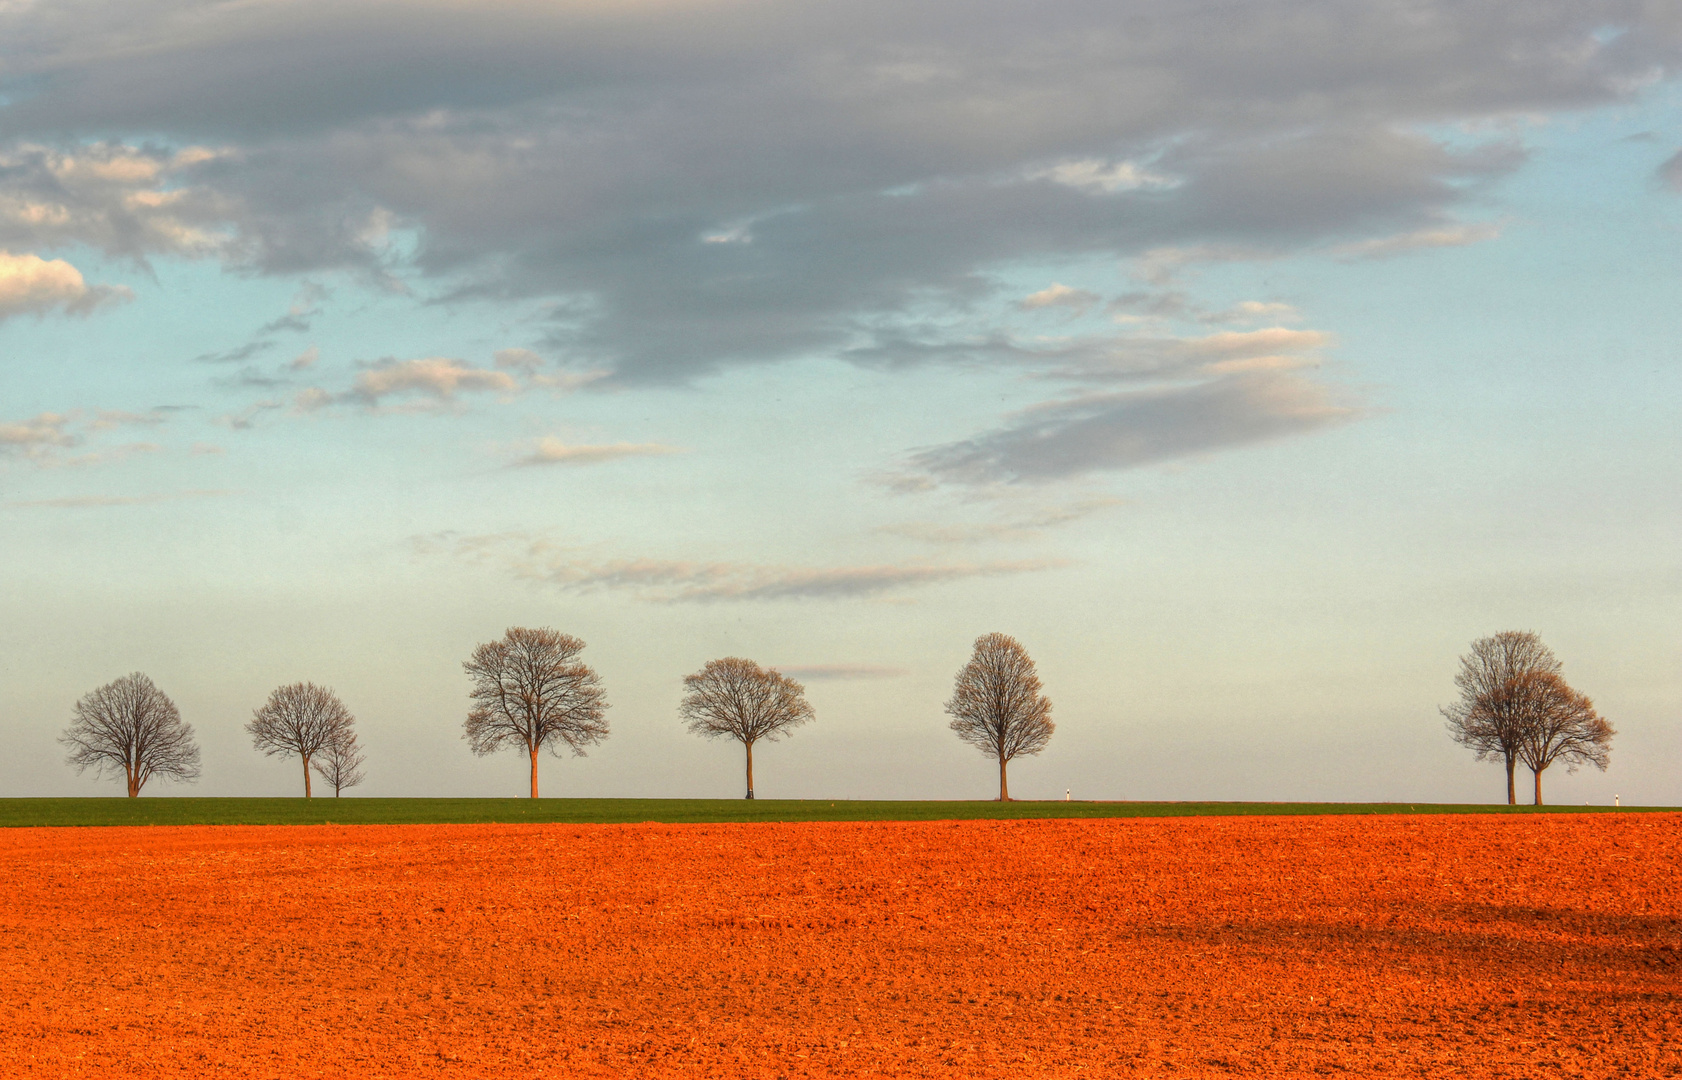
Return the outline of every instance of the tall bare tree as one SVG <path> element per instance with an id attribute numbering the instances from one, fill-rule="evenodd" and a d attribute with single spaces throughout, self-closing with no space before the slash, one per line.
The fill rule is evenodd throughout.
<path id="1" fill-rule="evenodd" d="M 100 773 L 121 771 L 125 779 L 128 797 L 135 798 L 151 778 L 192 782 L 200 777 L 200 752 L 193 737 L 192 727 L 181 720 L 177 706 L 145 675 L 135 671 L 88 693 L 73 706 L 73 722 L 58 739 L 70 749 L 66 760 L 80 772 L 91 766 Z"/>
<path id="2" fill-rule="evenodd" d="M 1515 768 L 1531 717 L 1527 713 L 1531 703 L 1524 691 L 1527 679 L 1544 674 L 1559 675 L 1561 663 L 1534 632 L 1508 631 L 1474 641 L 1468 654 L 1462 656 L 1455 682 L 1460 691 L 1460 700 L 1440 709 L 1453 740 L 1475 751 L 1477 761 L 1501 760 L 1506 768 L 1508 805 L 1516 804 Z"/>
<path id="3" fill-rule="evenodd" d="M 465 722 L 465 737 L 476 755 L 486 755 L 506 746 L 520 746 L 530 755 L 531 797 L 538 798 L 538 753 L 546 744 L 557 757 L 563 743 L 577 756 L 584 756 L 584 747 L 604 739 L 610 732 L 604 714 L 608 706 L 596 672 L 576 657 L 585 647 L 583 640 L 545 628 L 509 628 L 502 640 L 480 644 L 463 667 L 474 682 L 469 694 L 475 705 Z"/>
<path id="4" fill-rule="evenodd" d="M 763 668 L 753 661 L 735 656 L 709 661 L 701 671 L 685 677 L 686 694 L 680 706 L 680 715 L 686 720 L 689 732 L 709 738 L 729 737 L 743 743 L 746 756 L 746 799 L 754 799 L 753 748 L 757 741 L 773 741 L 783 736 L 789 729 L 814 719 L 814 710 L 804 698 L 804 686 L 775 670 Z"/>
<path id="5" fill-rule="evenodd" d="M 1519 759 L 1534 773 L 1534 805 L 1543 805 L 1541 775 L 1554 762 L 1565 761 L 1568 772 L 1574 772 L 1583 763 L 1592 764 L 1603 772 L 1609 764 L 1610 744 L 1615 732 L 1611 724 L 1597 713 L 1590 699 L 1569 686 L 1559 673 L 1543 672 L 1523 677 L 1517 695 L 1523 703 L 1526 721 L 1518 752 Z"/>
<path id="6" fill-rule="evenodd" d="M 312 763 L 315 770 L 334 790 L 334 796 L 339 797 L 344 789 L 363 783 L 366 777 L 362 769 L 365 759 L 352 724 L 348 723 L 336 731 L 331 739 L 315 756 Z"/>
<path id="7" fill-rule="evenodd" d="M 1056 727 L 1050 717 L 1052 703 L 1043 695 L 1033 662 L 1019 642 L 1006 634 L 992 633 L 976 639 L 973 657 L 957 675 L 953 697 L 944 709 L 953 718 L 949 726 L 960 738 L 999 762 L 999 801 L 1008 801 L 1007 764 L 1017 756 L 1038 754 L 1048 743 Z"/>
<path id="8" fill-rule="evenodd" d="M 312 760 L 355 722 L 353 717 L 331 689 L 306 682 L 300 682 L 275 689 L 265 704 L 254 711 L 253 718 L 246 726 L 247 732 L 252 735 L 256 748 L 271 756 L 297 754 L 302 764 L 306 799 L 312 797 L 311 782 Z"/>

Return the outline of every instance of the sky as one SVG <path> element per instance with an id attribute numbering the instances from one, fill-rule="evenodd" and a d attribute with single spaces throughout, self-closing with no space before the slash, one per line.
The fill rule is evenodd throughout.
<path id="1" fill-rule="evenodd" d="M 548 796 L 731 797 L 742 793 L 740 747 L 691 737 L 676 714 L 684 677 L 717 656 L 743 655 L 804 681 L 817 720 L 756 753 L 756 793 L 769 798 L 991 798 L 997 770 L 947 729 L 943 706 L 977 636 L 1017 636 L 1037 663 L 1058 729 L 1045 752 L 1011 765 L 1017 798 L 1500 801 L 1504 776 L 1448 740 L 1439 713 L 1471 641 L 1504 630 L 1535 630 L 1617 730 L 1609 771 L 1545 774 L 1549 802 L 1682 805 L 1682 9 L 1673 3 L 1509 0 L 906 3 L 733 0 L 0 1 L 0 740 L 0 796 L 121 794 L 121 783 L 72 770 L 57 739 L 77 697 L 125 673 L 143 670 L 177 703 L 204 751 L 197 785 L 149 785 L 146 796 L 299 794 L 298 764 L 257 753 L 243 727 L 273 687 L 303 679 L 332 687 L 357 717 L 372 796 L 521 796 L 529 778 L 519 753 L 474 758 L 463 739 L 469 652 L 512 626 L 550 626 L 580 638 L 609 695 L 611 736 L 582 758 L 543 759 Z"/>

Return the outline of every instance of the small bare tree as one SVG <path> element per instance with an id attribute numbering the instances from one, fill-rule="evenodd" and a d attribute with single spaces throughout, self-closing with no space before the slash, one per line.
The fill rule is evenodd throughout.
<path id="1" fill-rule="evenodd" d="M 1471 651 L 1460 658 L 1461 666 L 1454 680 L 1461 693 L 1459 701 L 1440 709 L 1453 740 L 1475 751 L 1476 760 L 1501 760 L 1506 768 L 1508 805 L 1516 804 L 1515 769 L 1531 718 L 1528 711 L 1531 704 L 1525 693 L 1526 680 L 1538 675 L 1559 675 L 1561 663 L 1534 632 L 1507 631 L 1472 642 Z"/>
<path id="2" fill-rule="evenodd" d="M 313 767 L 322 778 L 334 788 L 334 797 L 339 797 L 343 789 L 355 786 L 367 779 L 362 769 L 365 759 L 352 724 L 348 723 L 336 731 L 333 736 L 314 758 Z"/>
<path id="3" fill-rule="evenodd" d="M 976 639 L 973 657 L 957 675 L 953 697 L 944 709 L 953 718 L 949 726 L 960 738 L 999 762 L 999 801 L 1008 801 L 1007 764 L 1017 756 L 1038 754 L 1047 745 L 1056 727 L 1050 718 L 1051 702 L 1042 694 L 1034 663 L 1019 642 L 1006 634 L 992 633 Z"/>
<path id="4" fill-rule="evenodd" d="M 793 727 L 814 719 L 814 710 L 804 698 L 804 686 L 773 669 L 765 669 L 752 661 L 735 656 L 709 661 L 701 671 L 685 677 L 686 694 L 680 706 L 680 715 L 686 720 L 689 732 L 709 738 L 729 737 L 743 743 L 746 756 L 746 799 L 754 799 L 753 749 L 756 742 L 777 740 Z"/>
<path id="5" fill-rule="evenodd" d="M 74 705 L 72 723 L 58 739 L 71 750 L 66 760 L 80 772 L 91 766 L 100 773 L 121 771 L 125 779 L 128 797 L 135 798 L 151 778 L 192 782 L 200 777 L 200 754 L 190 725 L 182 721 L 176 706 L 145 674 L 134 672 L 88 693 Z"/>
<path id="6" fill-rule="evenodd" d="M 586 645 L 582 640 L 552 629 L 509 628 L 502 640 L 480 644 L 463 667 L 474 682 L 469 694 L 475 705 L 465 722 L 465 736 L 474 754 L 483 756 L 505 746 L 520 746 L 530 755 L 531 797 L 538 798 L 538 753 L 546 744 L 557 757 L 562 743 L 577 756 L 584 756 L 584 747 L 604 739 L 610 732 L 604 714 L 608 706 L 596 672 L 577 658 Z"/>
<path id="7" fill-rule="evenodd" d="M 310 683 L 302 682 L 276 688 L 262 707 L 255 710 L 246 730 L 253 738 L 255 747 L 269 756 L 298 754 L 302 765 L 306 798 L 312 797 L 310 777 L 313 759 L 354 723 L 354 719 L 332 690 Z"/>
<path id="8" fill-rule="evenodd" d="M 1519 759 L 1534 773 L 1534 805 L 1543 805 L 1541 780 L 1543 772 L 1554 762 L 1565 761 L 1568 772 L 1574 772 L 1584 762 L 1604 771 L 1608 767 L 1613 727 L 1597 713 L 1590 699 L 1569 686 L 1558 672 L 1541 672 L 1521 678 L 1517 694 L 1523 705 L 1526 721 L 1518 752 Z"/>

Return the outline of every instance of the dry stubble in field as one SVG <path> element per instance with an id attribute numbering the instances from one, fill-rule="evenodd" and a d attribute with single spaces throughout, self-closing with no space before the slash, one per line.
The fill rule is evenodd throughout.
<path id="1" fill-rule="evenodd" d="M 996 1076 L 1682 1076 L 1681 819 L 1672 815 L 1514 817 L 1334 817 L 754 825 L 270 827 L 20 830 L 0 834 L 0 1048 L 9 1075 L 199 1076 Z"/>

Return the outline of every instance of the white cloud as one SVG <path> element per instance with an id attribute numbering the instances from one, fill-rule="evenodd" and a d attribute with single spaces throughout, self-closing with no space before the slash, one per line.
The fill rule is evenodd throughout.
<path id="1" fill-rule="evenodd" d="M 1174 178 L 1152 172 L 1131 161 L 1110 162 L 1103 159 L 1089 158 L 1066 161 L 1050 167 L 1031 171 L 1026 175 L 1029 180 L 1048 179 L 1056 183 L 1092 194 L 1112 194 L 1143 189 L 1161 190 L 1176 187 L 1180 183 Z"/>
<path id="2" fill-rule="evenodd" d="M 45 260 L 33 254 L 14 255 L 0 249 L 0 320 L 24 313 L 41 314 L 56 308 L 72 314 L 85 314 L 104 304 L 132 299 L 132 291 L 122 286 L 89 286 L 79 271 L 70 263 L 61 259 Z"/>
<path id="3" fill-rule="evenodd" d="M 302 371 L 313 367 L 320 360 L 320 350 L 318 346 L 312 345 L 297 356 L 286 365 L 289 371 Z"/>
<path id="4" fill-rule="evenodd" d="M 1027 296 L 1017 305 L 1023 310 L 1036 310 L 1057 307 L 1070 308 L 1076 315 L 1082 315 L 1101 299 L 1097 294 L 1088 290 L 1080 289 L 1054 282 L 1051 286 Z"/>
<path id="5" fill-rule="evenodd" d="M 1465 246 L 1499 238 L 1501 226 L 1491 223 L 1473 223 L 1428 228 L 1337 246 L 1330 251 L 1335 257 L 1346 260 L 1382 258 L 1425 249 Z"/>
<path id="6" fill-rule="evenodd" d="M 519 390 L 519 383 L 506 372 L 475 368 L 453 358 L 435 357 L 413 360 L 392 360 L 358 374 L 350 391 L 351 395 L 372 405 L 389 396 L 412 393 L 442 401 L 452 400 L 457 393 L 488 392 L 514 393 Z"/>
<path id="7" fill-rule="evenodd" d="M 553 437 L 546 436 L 538 440 L 532 452 L 515 463 L 522 466 L 549 465 L 591 465 L 630 457 L 661 456 L 684 452 L 681 448 L 657 443 L 567 444 Z"/>

